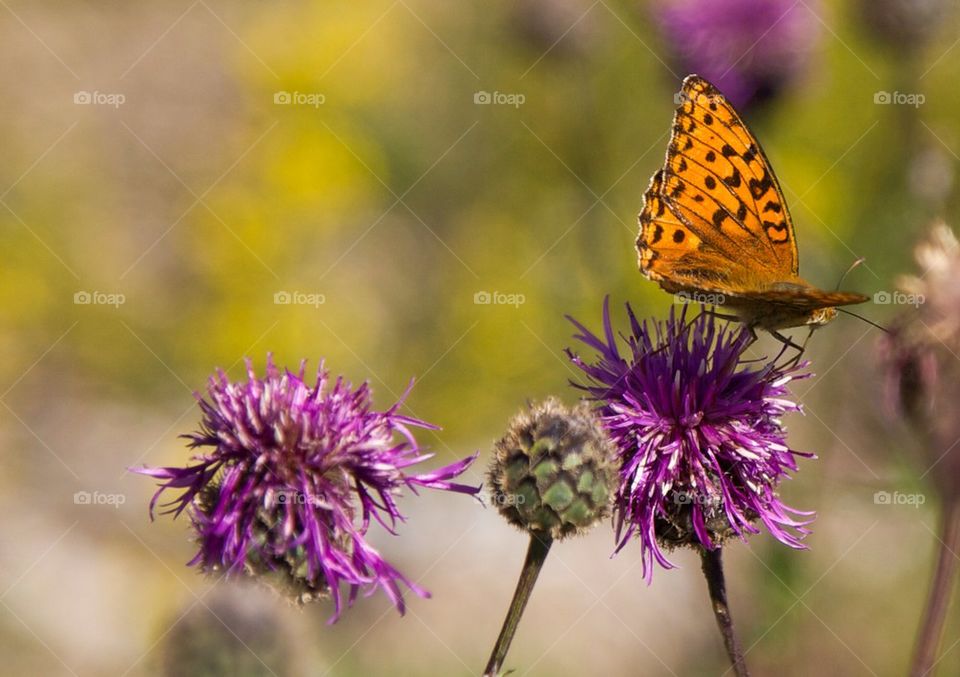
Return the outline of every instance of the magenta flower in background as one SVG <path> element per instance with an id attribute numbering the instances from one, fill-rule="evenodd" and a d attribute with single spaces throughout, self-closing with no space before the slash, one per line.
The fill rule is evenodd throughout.
<path id="1" fill-rule="evenodd" d="M 404 519 L 395 500 L 404 488 L 428 487 L 476 495 L 480 488 L 450 482 L 472 464 L 476 455 L 427 473 L 412 474 L 409 469 L 433 456 L 422 451 L 411 429 L 437 427 L 398 413 L 405 396 L 385 412 L 373 411 L 367 382 L 355 389 L 341 377 L 331 384 L 322 363 L 314 387 L 304 383 L 305 362 L 296 373 L 277 369 L 269 357 L 265 377 L 257 378 L 248 359 L 248 382 L 231 382 L 222 370 L 210 378 L 207 399 L 197 395 L 203 415 L 199 431 L 186 436 L 193 448 L 203 449 L 187 467 L 142 468 L 135 471 L 164 481 L 150 503 L 151 518 L 160 495 L 169 489 L 183 492 L 165 506 L 177 516 L 188 507 L 200 550 L 190 563 L 207 572 L 244 573 L 277 582 L 286 594 L 299 602 L 332 597 L 335 608 L 333 623 L 343 610 L 342 585 L 349 589 L 348 605 L 354 601 L 361 587 L 383 590 L 401 613 L 405 610 L 399 583 L 425 598 L 430 595 L 391 566 L 365 539 L 372 519 L 393 533 L 397 520 Z"/>
<path id="2" fill-rule="evenodd" d="M 636 534 L 640 541 L 645 579 L 651 581 L 654 560 L 665 568 L 673 568 L 662 549 L 696 544 L 713 551 L 729 536 L 760 532 L 754 523 L 759 520 L 775 538 L 798 549 L 813 514 L 785 507 L 776 492 L 780 481 L 797 469 L 796 456 L 813 456 L 788 448 L 781 416 L 802 409 L 788 398 L 788 382 L 810 374 L 796 374 L 800 367 L 782 368 L 769 364 L 754 369 L 745 365 L 741 355 L 751 339 L 748 330 L 722 327 L 713 316 L 703 313 L 687 325 L 684 312 L 665 321 L 638 322 L 628 303 L 630 334 L 623 337 L 628 351 L 622 356 L 611 324 L 608 298 L 603 311 L 604 338 L 598 337 L 570 317 L 581 333 L 575 337 L 600 355 L 592 363 L 567 350 L 568 357 L 589 377 L 586 385 L 575 384 L 597 402 L 601 418 L 621 455 L 620 484 L 614 505 L 617 552 Z"/>
<path id="3" fill-rule="evenodd" d="M 819 24 L 813 12 L 817 3 L 805 3 L 794 0 L 680 0 L 655 5 L 654 17 L 678 67 L 685 73 L 697 73 L 711 82 L 741 110 L 775 96 L 798 77 L 805 69 L 818 36 Z"/>

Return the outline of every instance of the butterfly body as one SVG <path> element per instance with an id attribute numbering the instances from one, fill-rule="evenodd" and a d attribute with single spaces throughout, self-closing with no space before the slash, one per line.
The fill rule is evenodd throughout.
<path id="1" fill-rule="evenodd" d="M 640 233 L 636 242 L 641 272 L 668 292 L 685 296 L 688 301 L 729 308 L 744 324 L 776 333 L 778 329 L 826 324 L 837 315 L 836 306 L 864 302 L 868 297 L 858 293 L 825 291 L 810 284 L 798 276 L 798 255 L 793 225 L 779 183 L 760 145 L 725 97 L 703 78 L 693 75 L 685 78 L 664 167 L 653 175 L 644 197 L 644 206 L 639 216 Z"/>

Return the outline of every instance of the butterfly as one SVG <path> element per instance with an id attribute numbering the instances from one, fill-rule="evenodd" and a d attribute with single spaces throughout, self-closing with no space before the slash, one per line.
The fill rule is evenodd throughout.
<path id="1" fill-rule="evenodd" d="M 768 331 L 786 345 L 798 347 L 777 330 L 805 326 L 816 328 L 836 318 L 836 307 L 864 302 L 869 298 L 859 293 L 821 290 L 800 278 L 794 227 L 779 183 L 760 145 L 731 104 L 713 85 L 697 75 L 688 75 L 683 83 L 664 166 L 652 176 L 639 217 L 640 231 L 636 244 L 641 272 L 669 292 L 695 302 L 731 308 L 735 315 L 725 317 L 743 322 L 755 337 L 755 327 Z"/>

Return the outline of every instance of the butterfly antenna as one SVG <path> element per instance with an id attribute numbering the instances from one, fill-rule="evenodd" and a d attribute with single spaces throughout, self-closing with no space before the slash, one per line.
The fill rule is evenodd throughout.
<path id="1" fill-rule="evenodd" d="M 865 262 L 866 259 L 863 257 L 858 257 L 851 265 L 841 276 L 835 288 L 835 291 L 839 291 L 841 285 L 846 276 L 851 272 L 857 267 Z"/>
<path id="2" fill-rule="evenodd" d="M 888 334 L 891 334 L 890 330 L 885 327 L 866 318 L 856 313 L 847 310 L 843 308 L 835 308 L 840 312 L 859 319 L 874 327 L 879 329 L 883 331 Z"/>

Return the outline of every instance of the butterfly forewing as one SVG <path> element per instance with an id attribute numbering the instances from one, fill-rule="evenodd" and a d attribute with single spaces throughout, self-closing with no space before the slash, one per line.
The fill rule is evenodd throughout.
<path id="1" fill-rule="evenodd" d="M 763 306 L 788 307 L 799 312 L 817 308 L 861 302 L 867 298 L 859 294 L 821 291 L 798 278 L 798 255 L 793 225 L 780 186 L 763 150 L 733 107 L 713 85 L 693 74 L 684 80 L 664 167 L 655 174 L 644 197 L 644 207 L 640 214 L 641 231 L 637 243 L 641 271 L 669 291 L 685 290 L 719 292 L 729 295 L 732 305 L 751 309 L 747 315 L 762 324 Z"/>

